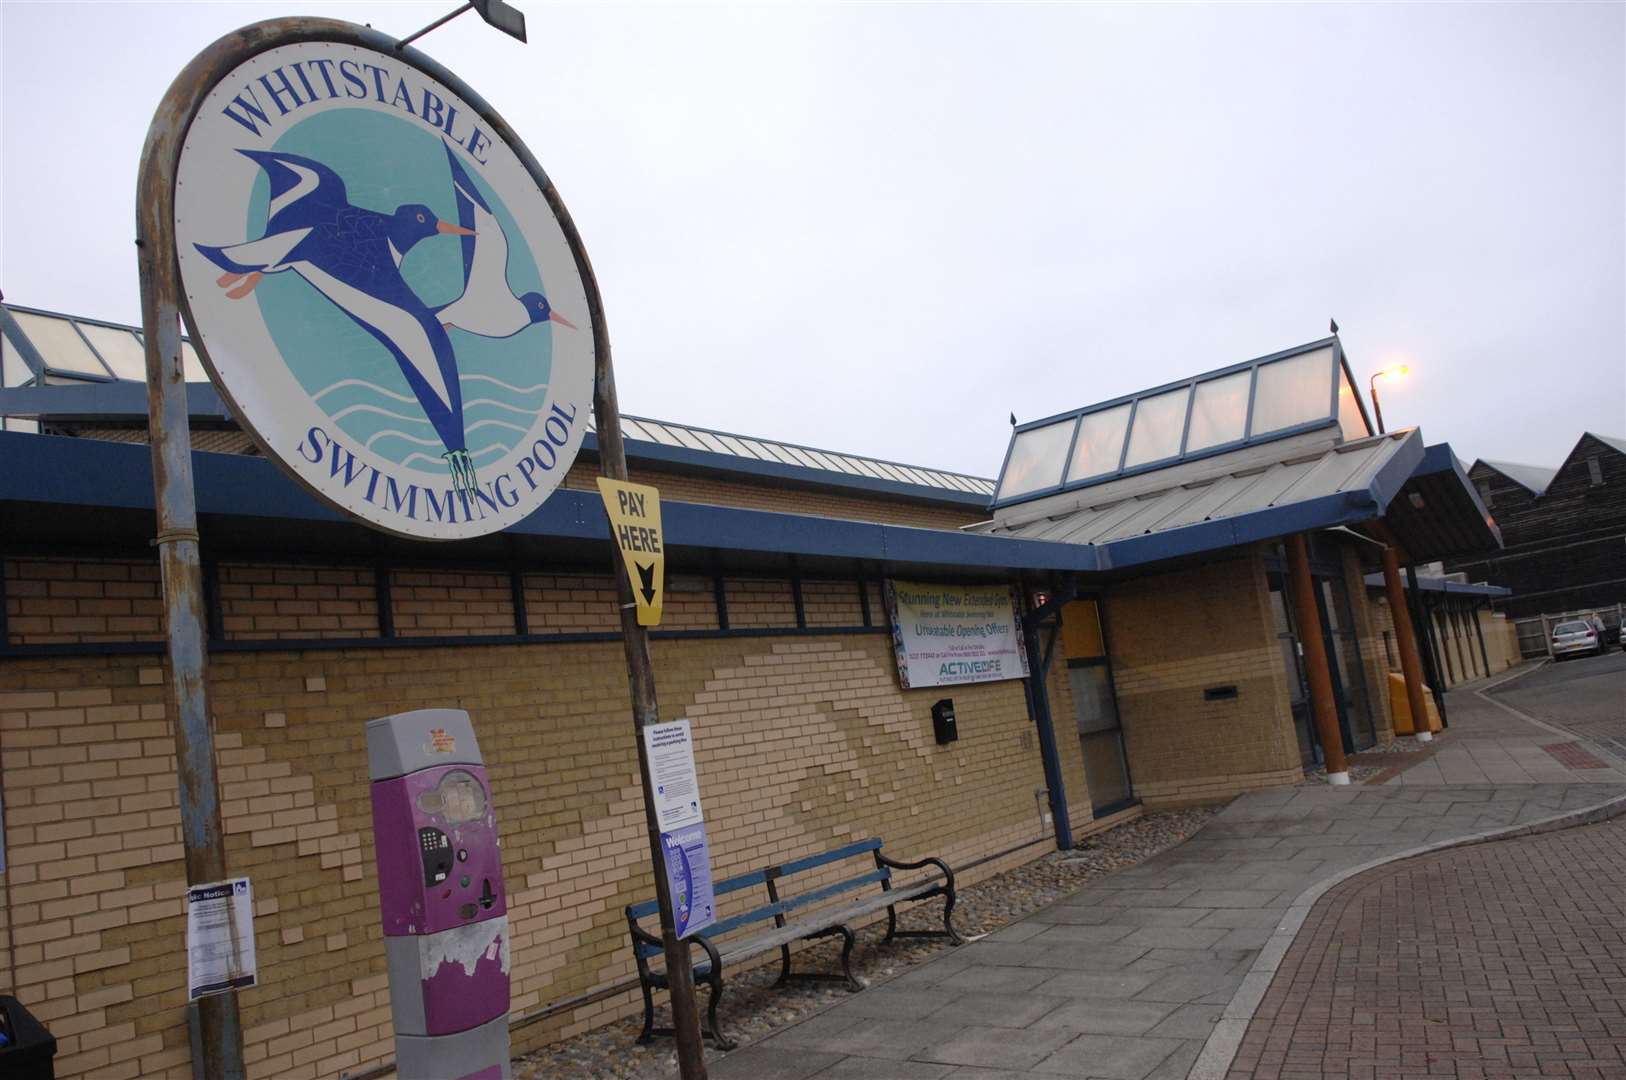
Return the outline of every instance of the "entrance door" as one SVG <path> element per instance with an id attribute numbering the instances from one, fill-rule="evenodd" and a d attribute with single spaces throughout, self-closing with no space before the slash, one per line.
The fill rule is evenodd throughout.
<path id="1" fill-rule="evenodd" d="M 1307 681 L 1298 640 L 1289 608 L 1285 600 L 1282 575 L 1272 571 L 1269 575 L 1269 594 L 1281 668 L 1286 678 L 1293 720 L 1303 767 L 1312 767 L 1321 761 L 1321 751 L 1311 723 Z"/>
<path id="2" fill-rule="evenodd" d="M 1062 609 L 1062 645 L 1070 682 L 1087 783 L 1095 817 L 1102 817 L 1134 803 L 1134 799 L 1101 621 L 1097 600 L 1087 599 L 1070 602 Z"/>

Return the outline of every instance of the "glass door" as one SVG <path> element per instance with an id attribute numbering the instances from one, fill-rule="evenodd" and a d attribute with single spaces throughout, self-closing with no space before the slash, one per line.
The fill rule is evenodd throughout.
<path id="1" fill-rule="evenodd" d="M 1311 767 L 1321 762 L 1321 753 L 1310 718 L 1307 683 L 1300 648 L 1289 608 L 1285 601 L 1283 574 L 1272 572 L 1268 575 L 1270 601 L 1280 663 L 1289 692 L 1293 719 L 1299 747 L 1302 766 Z"/>
<path id="2" fill-rule="evenodd" d="M 1375 745 L 1375 731 L 1363 666 L 1360 657 L 1358 637 L 1352 615 L 1344 582 L 1341 577 L 1319 577 L 1317 581 L 1319 605 L 1323 619 L 1336 694 L 1339 699 L 1346 749 L 1358 751 Z"/>
<path id="3" fill-rule="evenodd" d="M 1093 598 L 1071 602 L 1062 609 L 1062 643 L 1074 705 L 1077 728 L 1094 816 L 1101 817 L 1133 804 L 1134 800 L 1098 604 Z"/>

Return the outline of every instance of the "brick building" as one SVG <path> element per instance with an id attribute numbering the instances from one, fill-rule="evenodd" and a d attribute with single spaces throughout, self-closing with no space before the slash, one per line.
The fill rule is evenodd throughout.
<path id="1" fill-rule="evenodd" d="M 1418 562 L 1496 546 L 1496 532 L 1449 450 L 1411 431 L 1373 437 L 1336 338 L 1019 427 L 998 481 L 631 417 L 625 421 L 633 478 L 662 490 L 671 594 L 653 649 L 663 714 L 692 720 L 718 876 L 874 834 L 901 857 L 942 856 L 972 882 L 1156 805 L 1206 800 L 1301 780 L 1305 764 L 1387 739 L 1395 621 L 1365 584 L 1389 551 Z M 255 879 L 260 984 L 241 996 L 251 1076 L 367 1075 L 394 1054 L 375 892 L 363 722 L 430 703 L 469 710 L 491 769 L 509 886 L 516 1051 L 600 1024 L 637 1007 L 622 907 L 650 895 L 641 798 L 593 440 L 544 509 L 500 535 L 435 546 L 372 533 L 324 508 L 255 451 L 203 380 L 190 386 L 215 722 L 229 867 Z M 139 346 L 129 328 L 23 309 L 0 310 L 1 477 L 0 784 L 5 816 L 0 985 L 16 993 L 60 1038 L 59 1076 L 189 1076 L 179 819 L 168 713 Z M 888 579 L 1019 586 L 1032 674 L 1025 679 L 910 691 L 900 686 L 882 585 Z M 961 739 L 934 743 L 930 707 L 952 693 Z M 1331 698 L 1313 689 L 1316 654 L 1325 654 Z"/>

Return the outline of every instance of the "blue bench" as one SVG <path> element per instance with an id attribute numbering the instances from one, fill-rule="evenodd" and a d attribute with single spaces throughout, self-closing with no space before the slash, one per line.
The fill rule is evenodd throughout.
<path id="1" fill-rule="evenodd" d="M 945 937 L 957 945 L 963 941 L 951 922 L 955 899 L 954 872 L 939 858 L 901 863 L 882 854 L 882 840 L 872 838 L 713 883 L 716 898 L 761 886 L 767 902 L 719 921 L 685 940 L 706 954 L 693 966 L 696 985 L 704 981 L 710 987 L 706 1032 L 722 1050 L 735 1045 L 723 1036 L 716 1020 L 725 969 L 776 949 L 781 952 L 781 971 L 776 987 L 793 978 L 844 982 L 852 992 L 864 987 L 852 973 L 850 960 L 856 942 L 850 924 L 885 909 L 889 926 L 883 944 L 899 937 Z M 652 968 L 650 961 L 664 954 L 660 937 L 640 926 L 640 921 L 658 915 L 657 902 L 649 901 L 625 907 L 644 1003 L 644 1027 L 638 1041 L 646 1044 L 654 1034 L 671 1035 L 671 1028 L 653 1028 L 653 989 L 669 989 L 665 971 Z M 791 971 L 791 944 L 839 934 L 843 939 L 840 973 Z M 783 895 L 787 879 L 854 858 L 862 858 L 873 867 L 843 880 L 794 895 Z M 943 930 L 898 930 L 896 904 L 929 899 L 944 896 Z M 876 885 L 874 892 L 812 911 L 815 905 Z M 936 870 L 913 880 L 897 881 L 893 872 L 928 869 Z"/>

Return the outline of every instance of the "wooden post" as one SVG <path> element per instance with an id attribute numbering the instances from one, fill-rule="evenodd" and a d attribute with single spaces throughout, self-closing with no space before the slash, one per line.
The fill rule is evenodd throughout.
<path id="1" fill-rule="evenodd" d="M 1303 534 L 1292 534 L 1286 541 L 1294 605 L 1310 692 L 1313 721 L 1324 752 L 1328 783 L 1335 786 L 1348 785 L 1350 781 L 1334 699 L 1328 657 L 1317 606 L 1305 540 Z"/>
<path id="2" fill-rule="evenodd" d="M 1400 578 L 1399 559 L 1393 543 L 1384 546 L 1382 556 L 1384 580 L 1397 640 L 1408 705 L 1413 719 L 1413 729 L 1419 742 L 1430 742 L 1433 737 L 1428 728 L 1422 668 L 1406 593 Z"/>
<path id="3" fill-rule="evenodd" d="M 688 942 L 678 937 L 655 808 L 653 787 L 643 729 L 659 722 L 656 689 L 647 629 L 638 623 L 630 580 L 621 563 L 620 553 L 611 545 L 612 575 L 617 584 L 622 633 L 634 716 L 634 728 L 644 800 L 645 816 L 666 968 L 678 1067 L 682 1080 L 707 1080 Z M 595 419 L 602 475 L 614 480 L 627 481 L 628 475 L 607 331 L 603 330 L 603 313 L 596 288 L 589 291 L 590 313 L 599 332 L 595 338 Z"/>

